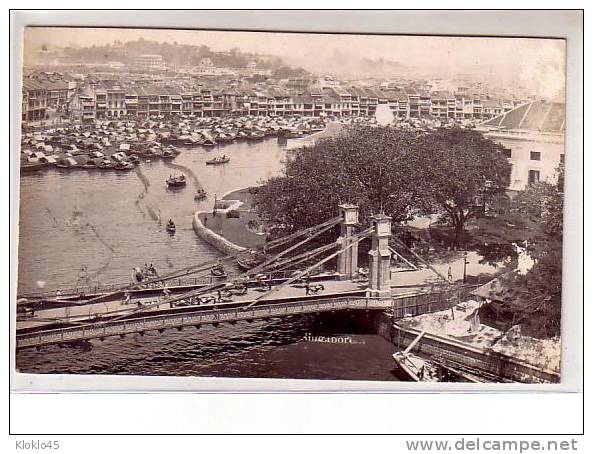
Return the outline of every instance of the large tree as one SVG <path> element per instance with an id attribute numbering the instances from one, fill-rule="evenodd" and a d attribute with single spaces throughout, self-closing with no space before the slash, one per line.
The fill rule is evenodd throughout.
<path id="1" fill-rule="evenodd" d="M 424 211 L 428 213 L 441 212 L 454 228 L 456 246 L 460 244 L 467 221 L 481 212 L 483 206 L 490 198 L 505 191 L 509 184 L 511 165 L 503 153 L 503 147 L 486 138 L 480 132 L 459 128 L 441 129 L 420 136 L 415 144 L 415 152 L 412 156 L 413 162 L 413 172 L 411 176 L 417 183 L 416 189 L 420 200 L 424 203 Z"/>
<path id="2" fill-rule="evenodd" d="M 256 191 L 255 202 L 261 216 L 277 234 L 287 233 L 318 224 L 337 215 L 337 206 L 341 203 L 353 203 L 359 206 L 361 223 L 366 224 L 370 215 L 383 211 L 398 222 L 409 218 L 415 195 L 413 188 L 415 183 L 410 177 L 413 149 L 416 133 L 388 128 L 353 127 L 346 128 L 344 133 L 334 138 L 319 141 L 314 147 L 298 151 L 293 158 L 287 160 L 284 175 L 270 179 Z"/>
<path id="3" fill-rule="evenodd" d="M 558 171 L 557 183 L 540 182 L 530 186 L 513 201 L 512 207 L 513 214 L 522 216 L 529 228 L 529 239 L 527 243 L 527 250 L 535 262 L 532 268 L 525 274 L 513 273 L 504 280 L 505 288 L 501 298 L 511 306 L 516 314 L 514 322 L 531 325 L 532 330 L 542 335 L 557 335 L 560 331 L 562 276 L 562 248 L 563 226 L 564 184 L 564 170 L 561 166 Z"/>

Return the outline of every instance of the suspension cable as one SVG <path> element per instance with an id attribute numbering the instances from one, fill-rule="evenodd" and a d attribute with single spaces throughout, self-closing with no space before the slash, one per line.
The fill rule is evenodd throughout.
<path id="1" fill-rule="evenodd" d="M 418 268 L 418 267 L 409 261 L 402 255 L 393 248 L 394 247 L 389 246 L 389 249 L 391 252 L 402 260 L 415 270 L 419 269 Z"/>
<path id="2" fill-rule="evenodd" d="M 402 246 L 406 249 L 416 258 L 430 270 L 446 282 L 450 281 L 443 275 L 439 272 L 429 263 L 425 260 L 419 255 L 406 246 L 401 240 L 396 237 L 392 237 L 398 244 Z"/>
<path id="3" fill-rule="evenodd" d="M 90 303 L 97 302 L 103 299 L 115 296 L 125 291 L 137 289 L 142 285 L 147 285 L 160 282 L 179 277 L 188 275 L 207 270 L 214 265 L 220 260 L 225 261 L 231 258 L 235 258 L 231 255 L 228 255 L 221 258 L 184 268 L 170 273 L 166 275 L 150 279 L 143 282 L 130 284 L 119 288 L 105 294 L 94 297 L 85 301 L 85 305 Z"/>
<path id="4" fill-rule="evenodd" d="M 343 219 L 339 216 L 330 219 L 322 223 L 293 233 L 288 235 L 268 242 L 265 246 L 266 249 L 273 249 L 294 239 L 307 234 L 314 232 L 319 229 L 323 228 L 329 225 L 335 225 Z"/>
<path id="5" fill-rule="evenodd" d="M 285 259 L 277 263 L 273 263 L 270 268 L 273 270 L 275 270 L 279 268 L 283 269 L 284 266 L 292 262 L 297 261 L 301 259 L 306 259 L 312 255 L 327 251 L 337 246 L 337 242 L 332 242 L 332 243 L 318 247 L 309 251 L 306 251 L 298 255 L 291 257 Z"/>
<path id="6" fill-rule="evenodd" d="M 316 267 L 320 266 L 359 242 L 373 232 L 374 227 L 371 227 L 353 236 L 350 243 L 344 248 L 333 253 L 302 271 L 298 272 L 297 274 L 278 286 L 263 294 L 257 297 L 249 304 L 243 307 L 242 310 L 249 308 L 262 299 L 274 292 L 276 292 L 292 283 L 311 271 Z M 337 241 L 334 245 L 338 245 Z"/>

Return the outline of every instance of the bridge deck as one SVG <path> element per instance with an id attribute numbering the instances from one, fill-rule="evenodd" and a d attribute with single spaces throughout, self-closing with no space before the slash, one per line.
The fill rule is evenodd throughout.
<path id="1" fill-rule="evenodd" d="M 421 293 L 405 296 L 381 298 L 370 298 L 365 296 L 362 291 L 332 295 L 309 297 L 294 297 L 269 301 L 264 300 L 257 305 L 250 305 L 249 301 L 223 304 L 187 307 L 167 311 L 163 313 L 153 312 L 139 313 L 133 318 L 106 320 L 74 326 L 63 327 L 30 332 L 17 332 L 17 348 L 39 347 L 44 345 L 57 344 L 136 333 L 142 333 L 152 330 L 163 330 L 173 328 L 182 329 L 187 326 L 199 327 L 203 324 L 217 324 L 223 322 L 233 323 L 261 318 L 281 317 L 291 315 L 326 312 L 349 309 L 364 310 L 391 309 L 394 318 L 442 310 L 457 302 L 468 294 L 469 288 L 461 288 L 441 293 Z"/>
<path id="2" fill-rule="evenodd" d="M 21 319 L 17 320 L 17 330 L 43 327 L 60 321 L 79 322 L 91 319 L 98 315 L 102 316 L 106 314 L 113 316 L 123 315 L 137 311 L 137 303 L 139 302 L 146 306 L 163 300 L 165 295 L 135 298 L 131 299 L 131 304 L 124 304 L 122 295 L 116 298 L 108 301 L 76 306 L 37 310 L 34 318 Z M 334 281 L 323 281 L 325 289 L 320 295 L 324 297 L 337 297 L 344 293 L 365 289 L 367 286 L 347 281 Z M 295 285 L 282 288 L 265 297 L 262 301 L 299 297 L 304 297 L 306 292 L 304 287 Z M 261 296 L 263 292 L 250 287 L 245 295 L 233 297 L 233 302 L 239 303 L 243 302 L 248 303 Z M 147 313 L 158 311 L 169 307 L 168 302 L 143 309 Z M 207 294 L 213 296 L 217 295 L 216 291 Z"/>

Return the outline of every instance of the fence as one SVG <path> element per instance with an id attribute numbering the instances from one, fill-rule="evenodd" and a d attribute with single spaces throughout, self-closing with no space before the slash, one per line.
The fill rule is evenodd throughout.
<path id="1" fill-rule="evenodd" d="M 393 298 L 392 317 L 396 319 L 444 310 L 448 309 L 462 301 L 464 301 L 475 288 L 475 286 L 467 286 L 448 290 L 442 290 L 435 292 L 422 293 L 401 297 Z"/>

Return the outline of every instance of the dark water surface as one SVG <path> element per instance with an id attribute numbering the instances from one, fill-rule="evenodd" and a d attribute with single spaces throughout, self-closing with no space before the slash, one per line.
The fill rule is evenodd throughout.
<path id="1" fill-rule="evenodd" d="M 192 227 L 194 211 L 212 209 L 215 193 L 220 197 L 228 192 L 257 183 L 280 172 L 285 155 L 282 145 L 274 138 L 257 143 L 235 143 L 208 150 L 197 148 L 186 149 L 170 163 L 156 159 L 141 163 L 134 171 L 123 173 L 112 171 L 70 171 L 50 170 L 22 176 L 20 189 L 19 293 L 35 292 L 75 286 L 80 266 L 86 266 L 93 283 L 129 282 L 133 267 L 152 262 L 161 273 L 216 258 L 221 254 L 196 236 Z M 391 357 L 394 347 L 380 337 L 366 332 L 360 325 L 345 317 L 297 316 L 280 320 L 245 322 L 234 325 L 204 326 L 200 330 L 190 329 L 132 335 L 122 339 L 116 337 L 93 341 L 85 347 L 47 347 L 41 350 L 24 350 L 17 353 L 17 368 L 23 372 L 52 373 L 162 375 L 380 380 L 395 380 Z M 182 171 L 188 176 L 188 186 L 175 191 L 167 190 L 165 181 L 171 173 Z M 231 163 L 221 166 L 206 166 L 204 161 L 222 153 L 231 156 Z M 208 192 L 208 200 L 195 202 L 193 198 L 198 184 Z M 170 217 L 176 222 L 177 232 L 171 236 L 165 231 L 165 224 Z M 321 335 L 336 336 L 336 342 L 320 342 L 310 339 Z"/>

